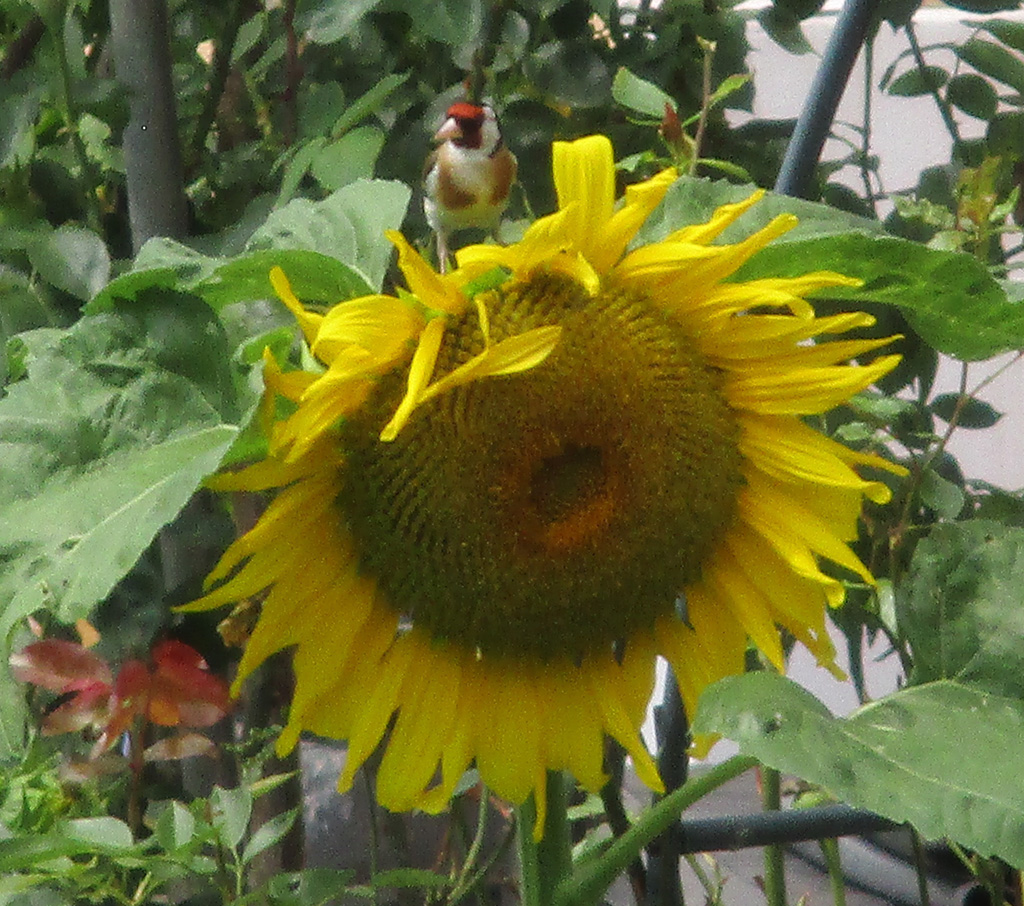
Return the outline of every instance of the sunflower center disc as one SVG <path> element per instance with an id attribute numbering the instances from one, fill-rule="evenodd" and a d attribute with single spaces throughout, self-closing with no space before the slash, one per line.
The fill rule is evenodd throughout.
<path id="1" fill-rule="evenodd" d="M 386 377 L 364 410 L 343 428 L 347 475 L 339 502 L 349 521 L 364 571 L 373 576 L 392 605 L 434 636 L 494 655 L 577 656 L 628 637 L 671 608 L 681 588 L 699 578 L 701 564 L 732 520 L 741 479 L 736 422 L 719 389 L 719 373 L 707 364 L 683 330 L 640 294 L 605 290 L 593 298 L 567 278 L 547 275 L 487 300 L 492 343 L 541 325 L 561 324 L 561 340 L 543 364 L 520 374 L 485 378 L 452 390 L 421 406 L 391 444 L 377 438 L 404 391 L 404 372 Z M 484 341 L 473 309 L 448 328 L 434 375 L 435 380 L 482 350 Z"/>

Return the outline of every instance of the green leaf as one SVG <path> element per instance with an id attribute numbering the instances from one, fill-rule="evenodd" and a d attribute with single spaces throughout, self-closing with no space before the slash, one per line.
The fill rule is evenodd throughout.
<path id="1" fill-rule="evenodd" d="M 796 55 L 801 55 L 813 52 L 813 48 L 808 41 L 800 25 L 800 19 L 772 6 L 763 8 L 757 15 L 758 21 L 773 41 L 789 53 Z"/>
<path id="2" fill-rule="evenodd" d="M 993 426 L 1001 419 L 1003 414 L 995 410 L 989 403 L 969 396 L 960 403 L 960 395 L 955 393 L 939 394 L 927 407 L 940 418 L 949 423 L 956 413 L 959 404 L 959 412 L 957 416 L 957 426 L 970 429 L 985 429 Z"/>
<path id="3" fill-rule="evenodd" d="M 1024 866 L 1024 788 L 1019 781 L 1019 767 L 1024 761 L 1024 703 L 948 680 L 907 688 L 862 708 L 846 719 L 834 718 L 820 701 L 789 679 L 767 671 L 724 679 L 708 688 L 701 698 L 694 726 L 694 733 L 718 733 L 737 742 L 741 751 L 772 767 L 826 788 L 847 804 L 872 810 L 896 822 L 910 822 L 926 839 L 950 838 L 984 856 L 998 856 L 1017 868 Z"/>
<path id="4" fill-rule="evenodd" d="M 40 329 L 20 336 L 27 349 L 28 377 L 10 386 L 0 405 L 0 460 L 4 463 L 0 488 L 0 636 L 6 638 L 14 624 L 43 607 L 67 622 L 82 617 L 128 572 L 162 526 L 174 518 L 206 475 L 214 471 L 238 429 L 225 421 L 233 406 L 226 340 L 205 303 L 175 294 L 152 294 L 131 304 L 125 318 L 112 313 L 83 318 L 68 330 Z"/>
<path id="5" fill-rule="evenodd" d="M 877 220 L 865 218 L 829 206 L 787 196 L 768 193 L 721 236 L 721 242 L 736 242 L 764 226 L 779 214 L 795 214 L 799 220 L 798 225 L 783 238 L 787 241 L 852 232 L 884 234 L 884 228 Z M 646 221 L 637 236 L 637 244 L 655 243 L 685 225 L 707 221 L 721 205 L 744 201 L 759 189 L 752 185 L 738 185 L 721 180 L 681 177 L 670 187 L 661 204 Z"/>
<path id="6" fill-rule="evenodd" d="M 21 72 L 8 82 L 0 83 L 0 170 L 16 165 L 25 165 L 30 161 L 35 145 L 34 125 L 39 115 L 42 92 L 41 86 L 33 84 Z"/>
<path id="7" fill-rule="evenodd" d="M 252 835 L 245 847 L 242 856 L 242 864 L 247 864 L 258 855 L 284 838 L 294 825 L 296 819 L 300 813 L 302 807 L 297 807 L 276 815 L 258 828 Z"/>
<path id="8" fill-rule="evenodd" d="M 168 852 L 173 852 L 186 846 L 194 839 L 196 828 L 195 816 L 179 802 L 172 800 L 166 806 L 160 814 L 154 826 L 154 835 L 161 846 Z"/>
<path id="9" fill-rule="evenodd" d="M 978 259 L 964 253 L 931 249 L 914 242 L 894 237 L 849 233 L 799 241 L 785 236 L 754 256 L 737 274 L 738 280 L 764 276 L 795 276 L 816 269 L 835 270 L 865 281 L 861 288 L 840 287 L 829 290 L 829 296 L 855 303 L 885 303 L 899 308 L 923 339 L 939 351 L 966 361 L 977 361 L 1024 346 L 1024 307 L 1007 298 L 1006 292 Z"/>
<path id="10" fill-rule="evenodd" d="M 386 75 L 377 82 L 368 90 L 349 105 L 333 125 L 331 129 L 331 136 L 336 139 L 355 126 L 367 117 L 377 112 L 390 95 L 409 79 L 411 72 L 401 73 L 393 73 Z"/>
<path id="11" fill-rule="evenodd" d="M 775 276 L 796 276 L 818 269 L 830 269 L 865 280 L 862 288 L 830 288 L 828 296 L 859 304 L 877 302 L 898 307 L 926 342 L 941 351 L 966 360 L 979 360 L 1024 346 L 1024 295 L 1019 283 L 996 281 L 981 262 L 966 254 L 928 248 L 913 242 L 883 234 L 880 223 L 815 203 L 768 194 L 722 234 L 718 242 L 738 242 L 786 211 L 800 218 L 797 226 L 751 258 L 733 277 L 738 280 Z M 639 243 L 656 242 L 685 224 L 707 220 L 718 206 L 748 198 L 753 188 L 703 180 L 679 179 L 638 234 Z"/>
<path id="12" fill-rule="evenodd" d="M 906 578 L 897 590 L 898 622 L 914 653 L 913 683 L 949 678 L 971 683 L 997 694 L 1024 698 L 1024 609 L 1020 603 L 1024 596 L 1024 530 L 983 519 L 938 526 L 917 546 Z"/>
<path id="13" fill-rule="evenodd" d="M 362 275 L 335 258 L 316 252 L 299 249 L 270 249 L 243 255 L 221 266 L 207 279 L 195 285 L 194 291 L 216 309 L 239 302 L 276 298 L 269 280 L 271 267 L 278 266 L 284 270 L 297 296 L 305 302 L 319 302 L 331 305 L 348 299 L 370 294 L 374 291 Z"/>
<path id="14" fill-rule="evenodd" d="M 373 896 L 374 892 L 382 888 L 423 888 L 437 890 L 446 888 L 451 886 L 451 880 L 430 870 L 409 868 L 399 868 L 379 872 L 372 876 L 367 884 L 349 888 L 350 893 L 363 896 Z"/>
<path id="15" fill-rule="evenodd" d="M 1000 19 L 971 23 L 978 28 L 988 32 L 1008 46 L 1018 50 L 1024 50 L 1024 22 Z M 1013 8 L 1017 8 L 1016 4 Z"/>
<path id="16" fill-rule="evenodd" d="M 931 469 L 927 469 L 922 473 L 919 491 L 922 502 L 934 511 L 942 519 L 955 519 L 964 507 L 965 495 L 963 490 Z"/>
<path id="17" fill-rule="evenodd" d="M 1024 94 L 1024 62 L 1001 45 L 976 37 L 970 39 L 956 48 L 957 55 L 964 61 L 985 75 L 1009 85 L 1018 92 Z"/>
<path id="18" fill-rule="evenodd" d="M 402 11 L 409 17 L 415 32 L 451 47 L 478 46 L 483 22 L 483 0 L 391 0 L 389 7 Z"/>
<path id="19" fill-rule="evenodd" d="M 966 113 L 980 119 L 988 120 L 995 114 L 998 104 L 998 94 L 989 82 L 981 76 L 971 73 L 954 76 L 947 85 L 947 101 Z"/>
<path id="20" fill-rule="evenodd" d="M 299 4 L 295 25 L 315 43 L 328 44 L 336 42 L 347 36 L 358 23 L 361 18 L 381 3 L 381 0 L 308 0 Z"/>
<path id="21" fill-rule="evenodd" d="M 277 874 L 268 883 L 268 895 L 271 903 L 275 906 L 318 906 L 341 897 L 354 877 L 354 871 L 348 869 L 342 870 L 323 868 L 315 868 L 296 872 Z"/>
<path id="22" fill-rule="evenodd" d="M 612 82 L 612 96 L 616 103 L 650 117 L 660 122 L 665 114 L 666 105 L 675 110 L 675 102 L 668 94 L 654 84 L 637 76 L 625 67 L 619 67 Z"/>
<path id="23" fill-rule="evenodd" d="M 247 246 L 248 251 L 268 249 L 308 249 L 332 257 L 357 270 L 371 287 L 380 288 L 393 249 L 383 235 L 386 229 L 399 229 L 411 195 L 408 187 L 399 182 L 378 180 L 357 180 L 318 202 L 299 198 L 272 212 L 263 225 L 255 231 Z"/>
<path id="24" fill-rule="evenodd" d="M 1010 112 L 998 113 L 990 120 L 985 136 L 989 153 L 996 155 L 1004 154 L 1016 156 L 1024 146 L 1024 111 L 1016 110 Z"/>
<path id="25" fill-rule="evenodd" d="M 987 13 L 1020 9 L 1020 0 L 946 0 L 946 5 L 970 12 Z"/>
<path id="26" fill-rule="evenodd" d="M 318 149 L 310 163 L 310 172 L 323 188 L 329 191 L 335 190 L 361 179 L 368 179 L 372 177 L 378 156 L 384 144 L 385 136 L 382 130 L 373 126 L 363 126 L 347 132 L 338 139 Z"/>
<path id="27" fill-rule="evenodd" d="M 215 785 L 209 799 L 212 811 L 212 823 L 222 844 L 233 849 L 239 845 L 247 829 L 252 810 L 253 798 L 245 787 L 238 787 L 227 789 Z"/>
<path id="28" fill-rule="evenodd" d="M 59 828 L 69 839 L 81 842 L 90 847 L 110 852 L 132 849 L 134 845 L 134 840 L 130 829 L 124 821 L 110 816 L 77 818 L 66 822 Z"/>
<path id="29" fill-rule="evenodd" d="M 62 290 L 83 301 L 88 300 L 106 284 L 109 278 L 110 260 L 105 244 L 96 234 L 84 228 L 72 226 L 62 226 L 46 236 L 29 244 L 27 251 L 31 264 L 45 280 Z"/>
<path id="30" fill-rule="evenodd" d="M 130 270 L 111 281 L 96 293 L 84 309 L 88 315 L 110 310 L 116 299 L 134 300 L 147 289 L 190 289 L 212 274 L 223 260 L 200 253 L 177 241 L 164 237 L 157 237 L 147 241 L 137 255 Z"/>
<path id="31" fill-rule="evenodd" d="M 918 96 L 928 94 L 945 84 L 949 77 L 948 71 L 938 66 L 930 65 L 923 68 L 916 67 L 902 74 L 891 82 L 888 86 L 888 93 L 897 96 Z"/>

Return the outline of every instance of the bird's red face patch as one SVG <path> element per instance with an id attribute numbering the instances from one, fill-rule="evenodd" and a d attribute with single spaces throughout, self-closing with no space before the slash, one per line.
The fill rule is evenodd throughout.
<path id="1" fill-rule="evenodd" d="M 484 109 L 480 106 L 466 102 L 456 102 L 449 107 L 446 115 L 459 121 L 468 120 L 472 121 L 477 120 L 482 120 L 484 116 Z"/>

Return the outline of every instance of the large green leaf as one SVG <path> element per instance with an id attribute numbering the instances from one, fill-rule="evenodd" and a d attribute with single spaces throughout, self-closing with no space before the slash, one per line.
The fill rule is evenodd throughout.
<path id="1" fill-rule="evenodd" d="M 401 225 L 412 192 L 400 182 L 358 179 L 316 202 L 301 197 L 272 212 L 250 238 L 244 254 L 231 259 L 205 255 L 177 241 L 161 237 L 150 240 L 140 251 L 131 270 L 107 284 L 86 306 L 86 312 L 93 314 L 109 310 L 116 299 L 134 299 L 147 290 L 172 287 L 199 295 L 216 308 L 233 303 L 274 297 L 267 276 L 272 265 L 282 266 L 302 299 L 332 303 L 374 292 L 381 287 L 393 250 L 384 233 Z"/>
<path id="2" fill-rule="evenodd" d="M 797 215 L 799 224 L 783 238 L 788 241 L 855 231 L 863 233 L 883 233 L 883 227 L 878 221 L 865 218 L 822 204 L 767 192 L 761 200 L 741 216 L 739 220 L 722 234 L 721 242 L 735 242 L 765 225 L 779 214 L 787 213 Z M 670 187 L 661 204 L 646 221 L 637 236 L 637 244 L 656 242 L 683 226 L 709 220 L 719 206 L 746 200 L 759 189 L 751 185 L 738 185 L 721 180 L 681 177 Z"/>
<path id="3" fill-rule="evenodd" d="M 44 607 L 65 621 L 84 616 L 130 569 L 161 528 L 175 517 L 205 476 L 214 470 L 237 432 L 238 414 L 228 367 L 229 353 L 222 329 L 210 309 L 198 299 L 165 291 L 147 294 L 115 313 L 86 317 L 67 330 L 43 329 L 20 335 L 26 349 L 27 377 L 10 386 L 0 406 L 0 637 L 7 638 L 19 620 Z"/>
<path id="4" fill-rule="evenodd" d="M 863 279 L 862 288 L 834 288 L 829 295 L 857 304 L 882 303 L 898 308 L 924 340 L 940 351 L 968 361 L 986 359 L 1004 351 L 1024 347 L 1024 305 L 1011 286 L 995 280 L 981 262 L 964 253 L 931 249 L 918 243 L 885 234 L 879 223 L 819 204 L 769 193 L 722 234 L 720 242 L 736 242 L 752 233 L 783 212 L 798 216 L 798 225 L 758 253 L 736 273 L 736 280 L 771 276 L 795 276 L 823 268 Z M 686 178 L 674 184 L 637 238 L 641 242 L 657 241 L 683 225 L 708 220 L 718 206 L 746 199 L 754 188 Z"/>
<path id="5" fill-rule="evenodd" d="M 835 288 L 829 295 L 855 303 L 884 303 L 897 307 L 921 336 L 937 350 L 966 361 L 983 360 L 1006 351 L 1024 347 L 1024 307 L 1011 300 L 983 264 L 969 254 L 931 249 L 914 242 L 889 236 L 853 233 L 776 242 L 754 257 L 738 274 L 745 279 L 765 275 L 794 276 L 815 269 L 835 270 L 864 280 L 861 288 Z"/>
<path id="6" fill-rule="evenodd" d="M 917 546 L 907 576 L 897 589 L 897 614 L 899 625 L 914 653 L 914 670 L 910 681 L 919 683 L 948 678 L 973 684 L 998 694 L 1024 699 L 1024 567 L 1024 530 L 984 519 L 938 526 Z"/>
<path id="7" fill-rule="evenodd" d="M 383 236 L 386 229 L 397 229 L 403 219 L 411 193 L 408 187 L 399 182 L 376 180 L 358 180 L 339 189 L 320 201 L 297 198 L 271 213 L 264 224 L 254 232 L 247 246 L 248 251 L 267 249 L 309 249 L 334 258 L 354 268 L 375 288 L 381 285 L 393 249 Z"/>
<path id="8" fill-rule="evenodd" d="M 694 728 L 696 733 L 719 733 L 737 742 L 741 750 L 770 766 L 823 786 L 850 805 L 869 809 L 895 821 L 912 823 L 927 838 L 948 837 L 984 855 L 998 856 L 1016 867 L 1024 867 L 1024 786 L 1020 782 L 1020 765 L 1024 763 L 1024 703 L 947 679 L 905 689 L 864 707 L 846 719 L 834 718 L 820 701 L 789 679 L 767 671 L 724 679 L 708 688 L 701 699 Z"/>

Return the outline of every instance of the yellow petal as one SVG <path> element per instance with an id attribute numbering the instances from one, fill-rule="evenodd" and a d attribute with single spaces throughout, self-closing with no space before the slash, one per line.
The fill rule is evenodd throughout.
<path id="1" fill-rule="evenodd" d="M 315 356 L 325 363 L 331 363 L 348 353 L 353 363 L 364 359 L 366 370 L 383 371 L 405 352 L 408 344 L 416 337 L 423 326 L 423 318 L 406 303 L 394 297 L 380 295 L 351 300 L 334 306 L 325 316 L 312 349 Z"/>
<path id="2" fill-rule="evenodd" d="M 674 167 L 663 171 L 652 178 L 626 188 L 624 204 L 611 217 L 603 229 L 597 232 L 590 256 L 590 261 L 597 273 L 608 273 L 622 256 L 626 248 L 642 225 L 661 202 L 668 189 L 675 181 L 678 175 Z"/>
<path id="3" fill-rule="evenodd" d="M 324 317 L 319 314 L 307 311 L 295 295 L 283 270 L 278 266 L 273 266 L 270 271 L 269 276 L 271 284 L 277 296 L 292 313 L 302 330 L 308 345 L 312 348 Z"/>
<path id="4" fill-rule="evenodd" d="M 398 263 L 408 284 L 409 289 L 425 306 L 450 314 L 459 314 L 464 310 L 468 301 L 453 281 L 437 274 L 421 256 L 398 231 L 390 230 L 384 234 L 395 246 L 398 252 Z"/>
<path id="5" fill-rule="evenodd" d="M 688 243 L 707 244 L 719 235 L 743 214 L 764 197 L 766 191 L 757 189 L 743 201 L 721 205 L 707 222 L 684 227 L 670 234 L 669 239 Z"/>
<path id="6" fill-rule="evenodd" d="M 562 328 L 558 326 L 547 326 L 529 330 L 519 335 L 504 340 L 485 350 L 428 387 L 420 396 L 418 405 L 458 386 L 487 377 L 517 373 L 536 367 L 552 352 L 560 337 Z"/>
<path id="7" fill-rule="evenodd" d="M 892 494 L 884 483 L 864 480 L 849 466 L 841 454 L 846 448 L 820 434 L 794 418 L 750 415 L 743 419 L 743 431 L 739 444 L 741 452 L 754 465 L 766 473 L 786 481 L 802 481 L 815 486 L 841 487 L 866 496 L 877 503 L 886 503 Z"/>
<path id="8" fill-rule="evenodd" d="M 593 135 L 571 142 L 555 142 L 552 149 L 554 181 L 560 209 L 569 211 L 566 229 L 586 258 L 593 261 L 591 254 L 598 246 L 598 240 L 612 215 L 615 192 L 615 176 L 613 150 L 609 139 L 602 135 Z"/>
<path id="9" fill-rule="evenodd" d="M 392 418 L 381 432 L 380 439 L 386 443 L 394 440 L 419 403 L 435 367 L 445 329 L 445 320 L 439 316 L 428 323 L 420 336 L 418 345 L 409 368 L 406 393 Z"/>
<path id="10" fill-rule="evenodd" d="M 542 772 L 539 712 L 534 681 L 529 671 L 520 669 L 519 665 L 492 664 L 480 672 L 485 697 L 478 701 L 478 741 L 477 762 L 481 777 L 498 795 L 516 804 L 522 804 L 533 791 L 538 772 Z"/>
<path id="11" fill-rule="evenodd" d="M 895 368 L 902 357 L 898 355 L 880 357 L 868 365 L 801 368 L 792 368 L 787 371 L 766 373 L 752 370 L 746 373 L 732 374 L 727 378 L 725 392 L 732 406 L 766 414 L 810 415 L 822 413 L 845 402 Z"/>

